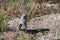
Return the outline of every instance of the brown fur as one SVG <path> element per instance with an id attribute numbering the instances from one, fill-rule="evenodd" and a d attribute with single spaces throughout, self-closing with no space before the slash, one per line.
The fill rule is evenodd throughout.
<path id="1" fill-rule="evenodd" d="M 22 24 L 20 24 L 18 28 L 20 30 L 22 26 Z"/>

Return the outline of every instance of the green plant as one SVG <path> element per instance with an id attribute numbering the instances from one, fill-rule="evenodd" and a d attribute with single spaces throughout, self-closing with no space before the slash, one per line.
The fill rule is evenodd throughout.
<path id="1" fill-rule="evenodd" d="M 32 18 L 32 13 L 28 13 L 28 15 L 27 13 L 28 19 Z"/>
<path id="2" fill-rule="evenodd" d="M 35 40 L 37 38 L 33 35 L 23 34 L 20 34 L 17 38 L 17 40 Z"/>
<path id="3" fill-rule="evenodd" d="M 2 32 L 6 30 L 7 25 L 3 14 L 1 12 L 0 15 L 0 32 Z"/>
<path id="4" fill-rule="evenodd" d="M 21 34 L 23 35 L 19 35 L 17 39 L 20 40 L 29 40 L 31 38 L 29 36 L 25 35 Z"/>

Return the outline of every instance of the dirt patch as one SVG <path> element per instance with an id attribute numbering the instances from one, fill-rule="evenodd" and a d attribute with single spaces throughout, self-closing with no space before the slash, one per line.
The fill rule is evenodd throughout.
<path id="1" fill-rule="evenodd" d="M 60 30 L 59 32 L 60 28 L 60 14 L 49 14 L 51 15 L 47 15 L 35 18 L 30 20 L 30 22 L 28 22 L 28 23 L 27 27 L 28 25 L 27 30 L 29 31 L 25 32 L 25 33 L 29 35 L 35 35 L 33 36 L 37 39 L 34 40 L 58 40 L 56 39 L 60 38 Z M 19 25 L 19 20 L 21 19 L 17 18 L 14 20 L 7 23 L 9 23 L 8 27 L 10 27 L 14 30 L 15 30 L 17 26 L 15 25 Z M 32 32 L 36 34 L 34 34 L 30 33 Z M 17 33 L 16 31 L 15 33 Z M 18 32 L 20 33 L 22 32 Z M 29 32 L 29 33 L 28 34 L 28 32 Z M 12 34 L 11 33 L 11 35 L 12 35 Z M 21 35 L 22 34 L 20 34 L 20 35 Z"/>

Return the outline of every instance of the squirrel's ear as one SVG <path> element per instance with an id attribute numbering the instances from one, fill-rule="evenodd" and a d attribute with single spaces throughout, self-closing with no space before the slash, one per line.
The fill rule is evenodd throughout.
<path id="1" fill-rule="evenodd" d="M 22 24 L 20 24 L 18 28 L 20 30 L 22 26 Z"/>

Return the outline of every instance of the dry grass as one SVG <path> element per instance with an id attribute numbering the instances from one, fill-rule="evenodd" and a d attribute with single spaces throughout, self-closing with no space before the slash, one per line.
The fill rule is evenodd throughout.
<path id="1" fill-rule="evenodd" d="M 20 17 L 22 13 L 27 13 L 28 17 L 28 19 L 31 18 L 38 17 L 42 15 L 47 15 L 52 13 L 56 13 L 59 12 L 59 7 L 54 8 L 54 6 L 50 7 L 47 7 L 45 3 L 52 3 L 48 5 L 56 4 L 58 4 L 56 3 L 60 0 L 52 0 L 54 1 L 50 0 L 43 0 L 45 1 L 41 0 L 17 0 L 19 1 L 15 0 L 11 0 L 7 1 L 9 0 L 4 1 L 6 0 L 2 1 L 1 2 L 0 13 L 2 10 L 1 9 L 3 9 L 4 13 L 9 21 L 9 18 L 13 17 L 13 19 L 17 17 Z M 55 2 L 55 3 L 54 4 L 54 2 Z"/>

